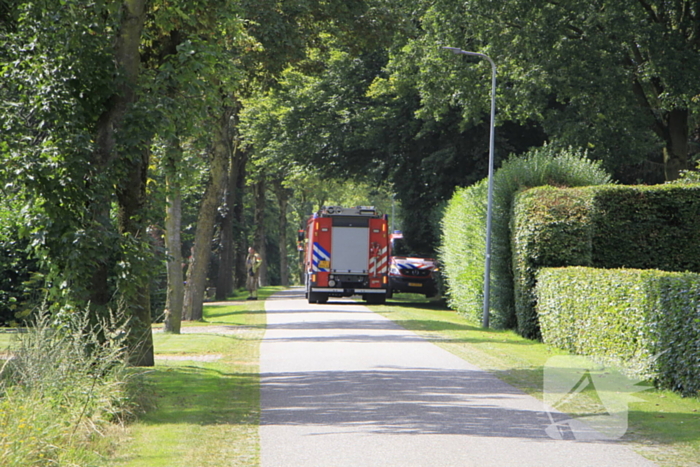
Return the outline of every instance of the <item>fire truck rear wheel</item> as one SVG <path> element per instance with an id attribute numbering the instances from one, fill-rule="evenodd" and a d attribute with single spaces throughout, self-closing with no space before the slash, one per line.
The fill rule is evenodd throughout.
<path id="1" fill-rule="evenodd" d="M 308 295 L 308 303 L 312 304 L 315 303 L 320 303 L 318 304 L 326 303 L 328 300 L 328 296 L 324 294 L 316 292 L 309 292 Z"/>

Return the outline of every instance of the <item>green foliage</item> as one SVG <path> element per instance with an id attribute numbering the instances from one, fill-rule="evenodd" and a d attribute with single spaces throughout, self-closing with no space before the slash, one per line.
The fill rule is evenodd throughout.
<path id="1" fill-rule="evenodd" d="M 418 116 L 439 119 L 453 108 L 459 108 L 465 125 L 486 119 L 491 69 L 486 62 L 473 57 L 456 56 L 438 47 L 451 46 L 489 55 L 498 67 L 498 108 L 500 121 L 534 121 L 540 124 L 551 141 L 567 146 L 588 148 L 593 158 L 605 161 L 605 168 L 627 183 L 635 183 L 638 177 L 652 183 L 663 180 L 661 151 L 672 139 L 668 114 L 675 110 L 684 115 L 689 110 L 689 119 L 674 129 L 687 135 L 698 122 L 698 83 L 688 77 L 698 73 L 696 26 L 699 14 L 697 4 L 689 0 L 672 3 L 653 3 L 624 0 L 602 4 L 596 1 L 552 2 L 543 0 L 469 1 L 446 0 L 438 2 L 424 1 L 411 5 L 415 26 L 407 40 L 396 48 L 388 67 L 395 82 L 419 90 L 421 102 Z M 655 169 L 633 170 L 643 160 L 654 162 Z M 687 70 L 683 64 L 692 62 Z"/>
<path id="2" fill-rule="evenodd" d="M 67 0 L 63 2 L 13 2 L 13 24 L 3 32 L 4 49 L 0 53 L 0 71 L 3 83 L 0 93 L 1 134 L 0 149 L 3 162 L 0 177 L 6 189 L 19 196 L 23 206 L 17 206 L 22 216 L 18 237 L 28 242 L 33 256 L 38 259 L 46 278 L 50 303 L 58 308 L 63 304 L 85 298 L 90 292 L 90 276 L 116 255 L 118 240 L 107 215 L 96 206 L 107 206 L 108 213 L 114 173 L 109 167 L 97 167 L 92 162 L 96 148 L 94 131 L 118 80 L 113 67 L 112 43 L 116 29 L 118 4 L 100 2 L 87 6 L 82 2 Z"/>
<path id="3" fill-rule="evenodd" d="M 41 293 L 40 269 L 36 261 L 32 259 L 29 253 L 29 241 L 25 238 L 20 238 L 19 233 L 22 222 L 20 210 L 22 204 L 14 200 L 12 195 L 0 199 L 0 326 L 15 325 L 20 323 L 29 316 L 33 307 L 38 305 L 42 298 Z"/>
<path id="4" fill-rule="evenodd" d="M 514 290 L 513 259 L 511 251 L 511 220 L 514 197 L 518 191 L 534 187 L 547 185 L 570 187 L 607 184 L 611 181 L 610 177 L 602 168 L 600 162 L 590 161 L 584 151 L 572 149 L 559 150 L 552 146 L 546 146 L 532 150 L 522 157 L 511 157 L 494 175 L 492 234 L 492 311 L 496 316 L 495 322 L 500 322 L 509 327 L 515 327 L 517 323 L 514 306 Z"/>
<path id="5" fill-rule="evenodd" d="M 604 268 L 629 268 L 700 272 L 700 250 L 696 243 L 687 239 L 696 237 L 700 229 L 700 206 L 698 194 L 700 185 L 668 184 L 656 186 L 615 186 L 611 185 L 577 189 L 538 188 L 525 191 L 516 198 L 512 228 L 513 266 L 515 281 L 515 301 L 519 332 L 531 337 L 539 337 L 534 289 L 536 272 L 542 267 L 589 266 Z"/>
<path id="6" fill-rule="evenodd" d="M 666 184 L 655 186 L 618 186 L 595 190 L 596 224 L 593 237 L 593 266 L 608 268 L 628 267 L 642 269 L 658 269 L 670 271 L 690 271 L 700 273 L 700 246 L 693 240 L 700 232 L 700 185 Z"/>
<path id="7" fill-rule="evenodd" d="M 485 201 L 488 183 L 484 180 L 469 187 L 456 190 L 454 195 L 447 205 L 441 225 L 442 237 L 439 258 L 442 269 L 442 274 L 448 284 L 448 302 L 451 307 L 475 322 L 480 322 L 482 316 L 484 273 L 486 209 Z M 494 323 L 495 326 L 502 327 L 504 323 Z"/>
<path id="8" fill-rule="evenodd" d="M 563 190 L 547 186 L 528 190 L 517 195 L 514 204 L 512 222 L 512 263 L 514 282 L 514 300 L 518 331 L 521 335 L 531 338 L 540 338 L 540 332 L 537 314 L 534 307 L 536 303 L 535 288 L 537 271 L 543 267 L 578 266 L 592 266 L 592 238 L 591 199 L 590 192 L 573 189 Z"/>
<path id="9" fill-rule="evenodd" d="M 513 198 L 519 190 L 542 185 L 579 186 L 609 183 L 610 177 L 600 168 L 600 164 L 586 159 L 584 152 L 569 149 L 560 152 L 551 146 L 544 146 L 519 157 L 513 155 L 494 175 L 494 193 L 492 226 L 491 309 L 491 321 L 496 327 L 513 328 L 518 325 L 515 313 L 513 263 L 511 256 L 510 227 Z M 441 260 L 447 279 L 451 304 L 459 311 L 474 319 L 482 316 L 485 237 L 487 182 L 483 181 L 469 188 L 457 191 L 448 205 L 443 222 L 442 244 L 440 254 Z M 532 335 L 529 330 L 525 335 Z"/>
<path id="10" fill-rule="evenodd" d="M 700 326 L 698 306 L 700 302 L 700 275 L 692 273 L 673 273 L 654 270 L 616 270 L 573 267 L 556 269 L 548 268 L 542 270 L 537 277 L 537 308 L 544 341 L 577 354 L 588 355 L 600 360 L 621 365 L 640 377 L 654 379 L 659 386 L 691 395 L 700 395 Z"/>
<path id="11" fill-rule="evenodd" d="M 388 58 L 387 52 L 373 48 L 360 52 L 345 49 L 338 41 L 329 40 L 330 52 L 323 49 L 310 51 L 309 59 L 318 60 L 324 67 L 316 74 L 297 68 L 286 70 L 281 76 L 279 85 L 268 94 L 248 101 L 242 120 L 246 136 L 254 145 L 267 165 L 273 160 L 320 173 L 323 178 L 353 178 L 391 184 L 398 200 L 405 208 L 402 212 L 402 228 L 413 249 L 432 256 L 440 239 L 433 220 L 456 186 L 464 186 L 477 181 L 487 173 L 488 149 L 488 125 L 482 122 L 465 127 L 456 108 L 439 120 L 415 118 L 420 102 L 417 91 L 389 79 L 385 68 Z M 499 131 L 498 150 L 503 153 L 520 152 L 542 143 L 542 133 L 532 126 L 507 124 Z"/>
<path id="12" fill-rule="evenodd" d="M 0 374 L 0 461 L 1 465 L 24 466 L 65 465 L 95 465 L 107 455 L 110 446 L 102 440 L 107 429 L 132 417 L 135 406 L 128 384 L 131 378 L 125 369 L 124 356 L 125 333 L 124 323 L 117 319 L 94 326 L 89 325 L 88 312 L 80 312 L 60 328 L 53 326 L 47 313 L 39 315 L 26 333 L 19 334 L 18 341 L 11 346 L 12 358 L 4 362 Z"/>
<path id="13" fill-rule="evenodd" d="M 695 168 L 695 170 L 689 170 L 681 171 L 679 179 L 672 183 L 700 183 L 700 163 L 698 163 Z"/>

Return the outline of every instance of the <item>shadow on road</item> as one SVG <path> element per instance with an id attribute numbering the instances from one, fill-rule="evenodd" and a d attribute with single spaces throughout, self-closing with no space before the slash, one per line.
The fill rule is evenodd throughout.
<path id="1" fill-rule="evenodd" d="M 483 372 L 427 369 L 405 370 L 380 369 L 375 371 L 331 371 L 300 373 L 262 374 L 264 410 L 261 425 L 330 425 L 342 427 L 354 427 L 374 433 L 411 434 L 449 434 L 491 437 L 512 437 L 532 439 L 548 439 L 545 429 L 552 422 L 543 411 L 507 407 L 516 406 L 523 393 Z"/>

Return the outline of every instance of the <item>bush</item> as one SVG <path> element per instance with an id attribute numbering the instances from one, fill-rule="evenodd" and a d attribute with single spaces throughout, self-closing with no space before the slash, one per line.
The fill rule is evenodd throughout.
<path id="1" fill-rule="evenodd" d="M 654 186 L 618 186 L 595 190 L 594 206 L 596 219 L 593 237 L 593 266 L 607 268 L 659 269 L 669 271 L 691 271 L 700 273 L 700 245 L 696 240 L 700 234 L 700 185 L 667 184 Z"/>
<path id="2" fill-rule="evenodd" d="M 514 195 L 519 191 L 527 188 L 546 185 L 575 187 L 610 183 L 610 177 L 601 167 L 600 163 L 589 160 L 585 151 L 572 149 L 561 150 L 549 145 L 532 150 L 523 156 L 511 157 L 494 175 L 492 227 L 491 298 L 490 322 L 496 327 L 514 328 L 517 324 L 514 303 L 514 278 L 512 270 L 510 221 Z M 454 195 L 444 221 L 441 254 L 443 266 L 447 271 L 450 299 L 461 312 L 473 317 L 481 314 L 483 287 L 483 278 L 478 279 L 478 272 L 484 270 L 485 223 L 487 196 L 485 186 L 487 181 L 483 181 L 472 191 L 459 190 Z M 455 229 L 465 229 L 462 233 Z M 463 214 L 458 211 L 465 208 Z M 467 196 L 465 200 L 458 199 Z"/>
<path id="3" fill-rule="evenodd" d="M 485 180 L 466 188 L 458 189 L 448 204 L 442 219 L 442 234 L 439 258 L 442 269 L 442 275 L 448 286 L 448 305 L 474 322 L 480 322 L 483 308 L 483 300 L 486 206 L 485 202 L 487 185 Z"/>
<path id="4" fill-rule="evenodd" d="M 39 293 L 43 280 L 34 280 L 41 277 L 37 262 L 31 258 L 28 252 L 29 248 L 29 240 L 20 237 L 19 233 L 23 222 L 19 217 L 21 210 L 18 204 L 7 198 L 0 200 L 0 326 L 15 326 L 22 323 L 29 315 L 31 310 L 41 298 Z"/>
<path id="5" fill-rule="evenodd" d="M 602 168 L 600 162 L 589 160 L 585 151 L 571 148 L 562 151 L 550 145 L 532 150 L 522 157 L 511 157 L 494 176 L 494 208 L 492 224 L 492 249 L 493 313 L 502 315 L 501 321 L 515 327 L 517 320 L 514 301 L 514 278 L 512 269 L 511 236 L 510 227 L 513 201 L 516 193 L 521 190 L 540 186 L 575 187 L 610 184 L 612 178 Z"/>
<path id="6" fill-rule="evenodd" d="M 700 185 L 618 186 L 609 185 L 575 189 L 535 188 L 518 194 L 513 210 L 512 233 L 513 267 L 515 283 L 515 304 L 519 332 L 526 337 L 537 338 L 539 334 L 534 294 L 535 274 L 541 267 L 588 266 L 603 268 L 626 268 L 700 272 L 700 244 L 690 240 L 700 236 Z"/>
<path id="7" fill-rule="evenodd" d="M 598 360 L 622 366 L 638 377 L 655 380 L 658 385 L 690 395 L 700 395 L 700 274 L 628 269 L 601 269 L 572 267 L 559 269 L 547 268 L 540 270 L 537 279 L 537 308 L 544 342 L 551 344 L 577 354 L 586 355 Z"/>
<path id="8" fill-rule="evenodd" d="M 126 336 L 116 320 L 97 326 L 90 326 L 87 312 L 76 314 L 68 324 L 58 329 L 51 325 L 47 314 L 39 316 L 27 333 L 19 334 L 19 341 L 13 348 L 13 356 L 5 362 L 0 373 L 0 424 L 3 434 L 0 438 L 0 465 L 25 466 L 60 465 L 94 465 L 105 453 L 104 432 L 131 415 L 134 407 L 129 396 L 128 385 L 131 380 L 125 366 L 124 345 Z"/>
<path id="9" fill-rule="evenodd" d="M 519 193 L 514 204 L 511 229 L 513 237 L 512 241 L 514 286 L 514 299 L 518 333 L 526 337 L 536 339 L 541 338 L 537 314 L 535 310 L 536 299 L 535 292 L 536 273 L 541 267 L 582 266 L 592 266 L 591 190 L 569 189 L 565 190 L 549 187 L 539 187 Z"/>

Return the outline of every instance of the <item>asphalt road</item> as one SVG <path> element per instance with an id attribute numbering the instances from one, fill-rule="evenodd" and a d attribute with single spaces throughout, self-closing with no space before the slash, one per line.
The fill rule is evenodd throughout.
<path id="1" fill-rule="evenodd" d="M 553 440 L 544 430 L 552 423 L 542 403 L 363 306 L 343 299 L 321 305 L 308 305 L 300 289 L 278 293 L 266 302 L 268 327 L 261 348 L 261 467 L 410 466 L 583 466 L 654 466 L 618 441 Z"/>

